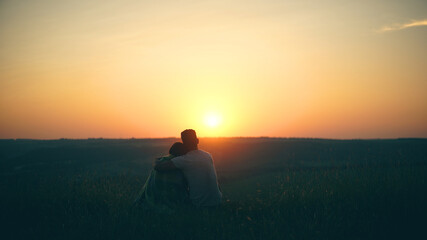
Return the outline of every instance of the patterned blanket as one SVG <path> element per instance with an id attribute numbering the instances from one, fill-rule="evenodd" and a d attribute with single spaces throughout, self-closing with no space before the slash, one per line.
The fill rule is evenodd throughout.
<path id="1" fill-rule="evenodd" d="M 145 208 L 165 213 L 172 213 L 175 209 L 181 205 L 185 205 L 189 203 L 188 192 L 188 185 L 182 171 L 177 169 L 177 170 L 158 172 L 160 171 L 152 170 L 143 187 L 140 191 L 135 201 L 135 205 L 141 205 Z M 169 161 L 175 156 L 169 155 L 157 159 L 156 161 Z"/>

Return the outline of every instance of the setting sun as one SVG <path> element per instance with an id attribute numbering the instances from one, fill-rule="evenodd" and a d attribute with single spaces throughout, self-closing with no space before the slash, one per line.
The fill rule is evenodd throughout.
<path id="1" fill-rule="evenodd" d="M 205 116 L 205 124 L 210 127 L 212 128 L 216 127 L 221 124 L 222 119 L 221 118 L 218 114 L 212 113 L 210 113 Z"/>

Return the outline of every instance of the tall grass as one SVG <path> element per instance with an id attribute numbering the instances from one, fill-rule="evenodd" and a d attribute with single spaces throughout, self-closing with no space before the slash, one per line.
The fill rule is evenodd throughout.
<path id="1" fill-rule="evenodd" d="M 253 177 L 241 177 L 237 179 L 225 181 L 220 179 L 224 196 L 224 204 L 218 209 L 203 209 L 183 208 L 170 215 L 164 215 L 131 206 L 135 195 L 144 182 L 146 177 L 127 174 L 116 176 L 102 176 L 91 173 L 69 177 L 53 176 L 18 176 L 2 177 L 0 202 L 2 239 L 354 239 L 421 238 L 426 223 L 427 205 L 427 186 L 426 165 L 412 166 L 371 167 L 365 166 L 348 168 L 310 169 L 288 169 L 278 172 L 266 173 Z"/>

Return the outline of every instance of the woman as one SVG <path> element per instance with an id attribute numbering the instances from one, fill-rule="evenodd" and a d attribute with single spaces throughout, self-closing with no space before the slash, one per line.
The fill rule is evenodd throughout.
<path id="1" fill-rule="evenodd" d="M 169 213 L 173 212 L 176 207 L 183 205 L 189 202 L 188 197 L 188 188 L 186 180 L 182 172 L 178 169 L 164 172 L 160 172 L 153 169 L 140 192 L 135 202 L 136 205 L 141 205 L 147 209 L 152 209 L 160 212 Z M 156 162 L 170 161 L 173 158 L 179 156 L 184 155 L 188 152 L 182 143 L 176 141 L 169 150 L 169 155 L 156 159 Z"/>

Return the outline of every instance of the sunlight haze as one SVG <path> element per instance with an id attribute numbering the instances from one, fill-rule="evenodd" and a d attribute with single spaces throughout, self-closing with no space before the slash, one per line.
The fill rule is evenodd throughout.
<path id="1" fill-rule="evenodd" d="M 28 1 L 0 1 L 0 138 L 86 138 L 90 137 L 131 138 L 178 137 L 182 130 L 193 127 L 201 137 L 238 136 L 358 138 L 427 137 L 427 0 L 394 1 L 384 0 L 340 1 L 336 0 L 320 1 L 123 1 L 62 1 L 32 0 Z"/>

